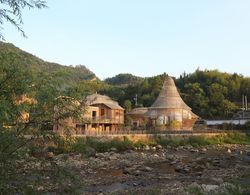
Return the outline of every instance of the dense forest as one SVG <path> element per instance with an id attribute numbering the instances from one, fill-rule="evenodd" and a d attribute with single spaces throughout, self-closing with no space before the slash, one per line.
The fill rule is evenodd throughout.
<path id="1" fill-rule="evenodd" d="M 0 62 L 1 68 L 7 65 L 11 64 L 13 69 L 22 69 L 24 73 L 23 77 L 29 79 L 41 80 L 41 78 L 48 79 L 60 85 L 59 93 L 55 94 L 65 95 L 82 99 L 87 95 L 96 92 L 107 95 L 116 100 L 128 111 L 137 106 L 146 107 L 150 106 L 154 101 L 160 92 L 164 79 L 164 74 L 152 77 L 148 77 L 144 78 L 135 76 L 131 74 L 120 74 L 112 78 L 108 78 L 103 81 L 99 79 L 89 70 L 84 66 L 63 66 L 58 64 L 46 62 L 26 52 L 19 49 L 11 44 L 0 42 Z M 250 78 L 242 75 L 219 72 L 218 70 L 201 70 L 197 69 L 194 73 L 188 74 L 182 73 L 179 78 L 175 78 L 176 85 L 184 101 L 192 108 L 194 112 L 202 118 L 209 119 L 214 119 L 231 118 L 234 112 L 241 108 L 242 95 L 246 95 L 250 98 Z M 41 90 L 40 97 L 45 99 L 47 95 L 43 95 Z M 134 98 L 137 97 L 137 105 Z"/>

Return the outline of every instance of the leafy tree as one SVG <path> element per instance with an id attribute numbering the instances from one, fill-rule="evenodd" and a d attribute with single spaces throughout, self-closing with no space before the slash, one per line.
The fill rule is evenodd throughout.
<path id="1" fill-rule="evenodd" d="M 127 113 L 131 111 L 132 108 L 132 104 L 130 100 L 125 100 L 123 106 L 125 109 Z"/>
<path id="2" fill-rule="evenodd" d="M 31 9 L 36 8 L 40 9 L 46 7 L 46 1 L 38 0 L 1 0 L 0 3 L 2 5 L 0 9 L 0 30 L 2 29 L 3 29 L 3 26 L 4 20 L 10 23 L 16 27 L 18 31 L 22 34 L 22 36 L 26 37 L 26 35 L 22 28 L 23 21 L 22 18 L 22 13 L 23 9 L 27 8 Z M 0 32 L 0 39 L 4 39 L 4 37 L 2 33 Z"/>
<path id="3" fill-rule="evenodd" d="M 78 105 L 73 102 L 75 101 L 58 101 L 57 97 L 62 93 L 58 76 L 54 75 L 53 77 L 45 73 L 40 73 L 39 77 L 30 71 L 25 70 L 20 66 L 11 66 L 8 61 L 2 61 L 0 68 L 0 146 L 0 190 L 2 193 L 4 189 L 9 189 L 9 182 L 12 180 L 11 175 L 15 173 L 16 165 L 17 167 L 16 160 L 20 159 L 24 159 L 23 155 L 27 153 L 27 146 L 32 143 L 37 142 L 37 140 L 41 140 L 42 137 L 46 137 L 51 133 L 50 129 L 53 124 L 54 114 L 54 107 L 60 105 L 60 109 L 65 110 L 62 114 L 55 116 L 59 119 L 70 117 L 78 117 L 82 112 L 82 104 Z"/>
<path id="4" fill-rule="evenodd" d="M 88 95 L 98 92 L 98 93 L 111 90 L 109 85 L 99 80 L 85 80 L 87 81 L 82 81 L 73 86 L 67 91 L 67 95 L 69 96 L 73 96 L 72 95 L 79 98 L 83 98 L 87 96 Z"/>
<path id="5" fill-rule="evenodd" d="M 109 84 L 116 85 L 132 85 L 137 84 L 137 83 L 142 81 L 143 79 L 143 78 L 135 76 L 131 74 L 119 74 L 114 77 L 105 79 L 105 82 Z"/>
<path id="6" fill-rule="evenodd" d="M 206 113 L 208 109 L 208 100 L 203 89 L 201 87 L 199 83 L 186 83 L 184 87 L 185 96 L 183 96 L 183 98 L 187 104 L 191 107 L 194 113 L 198 113 L 204 116 Z"/>

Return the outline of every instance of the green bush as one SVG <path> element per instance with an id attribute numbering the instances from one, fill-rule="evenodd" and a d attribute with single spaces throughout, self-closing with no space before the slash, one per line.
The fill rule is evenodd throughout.
<path id="1" fill-rule="evenodd" d="M 86 141 L 86 145 L 93 148 L 98 152 L 105 152 L 110 151 L 111 148 L 116 148 L 118 152 L 119 151 L 121 152 L 126 150 L 131 149 L 133 148 L 133 144 L 129 139 L 125 138 L 123 139 L 125 140 L 115 139 L 108 141 L 97 141 L 92 138 L 87 138 Z"/>
<path id="2" fill-rule="evenodd" d="M 210 145 L 212 142 L 213 141 L 208 138 L 204 136 L 191 136 L 193 137 L 189 137 L 186 142 L 188 143 L 186 144 L 189 144 L 193 146 L 197 146 L 195 147 L 199 146 Z"/>
<path id="3" fill-rule="evenodd" d="M 175 147 L 180 145 L 184 145 L 183 141 L 184 142 L 185 141 L 181 138 L 176 138 L 178 137 L 174 138 L 170 138 L 172 137 L 165 138 L 160 137 L 156 138 L 156 143 L 163 146 L 164 147 L 169 146 L 173 146 Z"/>
<path id="4" fill-rule="evenodd" d="M 71 151 L 74 152 L 80 153 L 84 153 L 86 150 L 87 146 L 85 140 L 82 138 L 76 138 L 73 144 L 72 145 Z"/>

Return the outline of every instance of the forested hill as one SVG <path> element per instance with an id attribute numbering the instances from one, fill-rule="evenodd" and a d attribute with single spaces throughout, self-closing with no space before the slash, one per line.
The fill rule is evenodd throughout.
<path id="1" fill-rule="evenodd" d="M 113 77 L 105 79 L 104 81 L 109 84 L 114 85 L 119 85 L 124 86 L 133 85 L 138 83 L 142 81 L 144 79 L 141 77 L 135 76 L 131 74 L 127 73 L 121 73 L 123 74 L 119 74 Z"/>
<path id="2" fill-rule="evenodd" d="M 64 76 L 66 81 L 71 85 L 83 80 L 90 80 L 96 77 L 95 74 L 88 69 L 83 65 L 74 66 L 66 66 L 55 63 L 53 63 L 47 62 L 37 57 L 18 48 L 12 44 L 8 43 L 5 43 L 0 41 L 0 65 L 9 64 L 7 65 L 19 66 L 25 69 L 33 71 L 35 73 L 46 72 L 44 73 L 52 74 L 57 72 L 61 72 Z"/>

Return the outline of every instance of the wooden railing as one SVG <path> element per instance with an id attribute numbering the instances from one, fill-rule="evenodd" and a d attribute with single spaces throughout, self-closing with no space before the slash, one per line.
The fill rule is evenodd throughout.
<path id="1" fill-rule="evenodd" d="M 123 124 L 124 120 L 122 118 L 116 119 L 118 118 L 101 117 L 84 117 L 81 122 L 84 123 L 91 123 L 93 124 L 102 123 L 109 124 L 107 123 L 118 124 Z"/>

